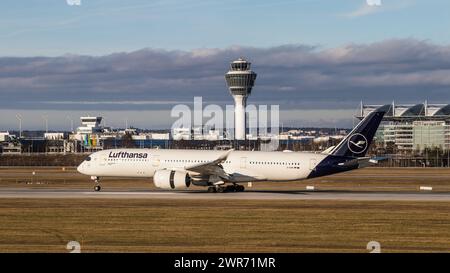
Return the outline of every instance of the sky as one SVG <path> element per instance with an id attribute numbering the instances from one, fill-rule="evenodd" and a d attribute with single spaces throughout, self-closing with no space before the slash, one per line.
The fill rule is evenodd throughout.
<path id="1" fill-rule="evenodd" d="M 193 96 L 202 96 L 204 104 L 213 103 L 220 105 L 233 104 L 224 80 L 230 61 L 242 56 L 252 62 L 252 68 L 258 75 L 254 89 L 248 103 L 255 104 L 280 105 L 281 122 L 288 126 L 351 127 L 353 121 L 352 117 L 361 101 L 371 104 L 384 104 L 395 100 L 401 103 L 419 103 L 425 100 L 436 103 L 450 103 L 450 15 L 450 2 L 443 0 L 381 0 L 381 6 L 369 6 L 365 0 L 241 0 L 213 1 L 203 0 L 165 1 L 139 0 L 122 1 L 114 0 L 80 0 L 82 5 L 69 5 L 66 0 L 3 0 L 0 6 L 0 130 L 18 129 L 17 113 L 23 116 L 23 128 L 40 129 L 44 127 L 44 117 L 48 117 L 50 130 L 70 129 L 70 119 L 77 125 L 79 115 L 103 115 L 110 126 L 123 127 L 126 119 L 129 125 L 145 128 L 169 128 L 175 118 L 170 117 L 170 110 L 176 103 L 193 104 Z"/>

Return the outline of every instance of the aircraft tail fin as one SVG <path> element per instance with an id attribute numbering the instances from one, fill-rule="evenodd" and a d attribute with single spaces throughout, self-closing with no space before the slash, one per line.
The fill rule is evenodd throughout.
<path id="1" fill-rule="evenodd" d="M 385 109 L 380 108 L 370 113 L 344 138 L 334 149 L 329 152 L 329 154 L 339 156 L 364 157 L 367 151 L 382 120 L 385 113 L 386 113 Z"/>

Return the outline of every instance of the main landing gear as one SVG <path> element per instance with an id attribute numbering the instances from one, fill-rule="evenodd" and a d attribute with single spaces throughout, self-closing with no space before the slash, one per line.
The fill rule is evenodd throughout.
<path id="1" fill-rule="evenodd" d="M 241 185 L 233 184 L 234 185 L 229 185 L 225 187 L 221 186 L 210 186 L 207 191 L 210 193 L 214 193 L 235 192 L 243 192 L 245 189 L 245 187 Z"/>
<path id="2" fill-rule="evenodd" d="M 94 191 L 98 192 L 101 191 L 100 180 L 99 182 L 100 178 L 99 177 L 93 176 L 92 175 L 91 180 L 93 180 L 95 184 L 94 189 Z"/>

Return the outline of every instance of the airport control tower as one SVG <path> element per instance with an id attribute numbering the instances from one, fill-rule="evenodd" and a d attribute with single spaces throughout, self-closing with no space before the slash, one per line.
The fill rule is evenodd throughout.
<path id="1" fill-rule="evenodd" d="M 232 62 L 230 66 L 231 69 L 226 73 L 225 78 L 230 92 L 234 99 L 235 103 L 235 140 L 245 140 L 246 132 L 246 116 L 245 111 L 247 98 L 251 93 L 252 88 L 254 84 L 257 74 L 250 70 L 251 63 L 240 57 L 238 60 Z"/>

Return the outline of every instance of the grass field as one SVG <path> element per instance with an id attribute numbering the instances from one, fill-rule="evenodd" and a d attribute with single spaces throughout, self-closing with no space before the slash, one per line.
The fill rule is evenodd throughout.
<path id="1" fill-rule="evenodd" d="M 0 252 L 67 252 L 66 245 L 71 239 L 80 242 L 83 252 L 368 252 L 366 246 L 369 241 L 380 241 L 382 252 L 450 252 L 450 202 L 349 201 L 291 200 L 221 200 L 125 199 L 0 199 Z M 315 185 L 319 190 L 382 191 L 417 191 L 420 185 L 433 186 L 433 191 L 450 191 L 450 169 L 393 169 L 371 168 L 313 180 L 293 183 L 253 183 L 253 189 L 304 190 L 305 185 Z M 78 188 L 90 190 L 93 184 L 87 177 L 77 174 L 74 169 L 48 168 L 0 168 L 0 187 L 51 188 Z M 106 179 L 102 182 L 105 190 L 122 188 L 133 190 L 152 189 L 153 185 L 150 179 Z"/>
<path id="2" fill-rule="evenodd" d="M 65 248 L 67 243 L 72 240 L 80 241 L 83 252 L 368 252 L 366 246 L 368 242 L 374 240 L 381 243 L 382 252 L 450 252 L 450 203 L 376 202 L 308 201 L 227 201 L 222 202 L 208 201 L 170 200 L 32 200 L 0 200 L 0 252 L 68 252 Z"/>

